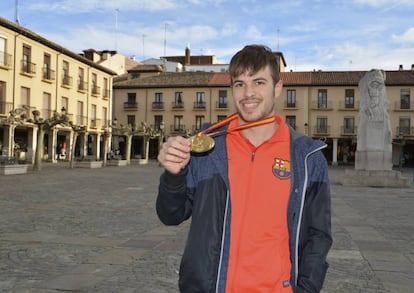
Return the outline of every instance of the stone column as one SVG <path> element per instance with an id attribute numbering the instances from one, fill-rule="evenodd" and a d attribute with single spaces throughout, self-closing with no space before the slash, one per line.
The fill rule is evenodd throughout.
<path id="1" fill-rule="evenodd" d="M 332 162 L 332 166 L 337 166 L 338 164 L 337 158 L 338 154 L 337 155 L 338 143 L 338 138 L 333 138 L 333 149 Z"/>

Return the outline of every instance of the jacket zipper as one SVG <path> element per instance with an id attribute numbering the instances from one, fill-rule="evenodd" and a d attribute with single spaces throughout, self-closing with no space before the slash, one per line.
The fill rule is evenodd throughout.
<path id="1" fill-rule="evenodd" d="M 226 202 L 225 213 L 223 223 L 223 228 L 221 245 L 220 256 L 218 267 L 218 270 L 216 280 L 216 288 L 215 292 L 218 293 L 219 293 L 219 287 L 220 277 L 222 266 L 222 262 L 224 245 L 226 230 L 226 223 L 228 211 L 229 197 L 229 190 L 227 190 L 227 195 Z"/>
<path id="2" fill-rule="evenodd" d="M 302 189 L 302 193 L 301 204 L 299 212 L 297 229 L 296 233 L 295 246 L 295 265 L 294 263 L 295 268 L 294 285 L 297 286 L 298 272 L 298 244 L 300 229 L 300 225 L 302 216 L 305 197 L 306 192 L 306 188 L 308 180 L 308 167 L 307 165 L 309 156 L 318 151 L 323 149 L 327 146 L 326 145 L 318 148 L 310 152 L 306 155 L 304 160 L 305 170 L 305 178 L 304 183 Z"/>

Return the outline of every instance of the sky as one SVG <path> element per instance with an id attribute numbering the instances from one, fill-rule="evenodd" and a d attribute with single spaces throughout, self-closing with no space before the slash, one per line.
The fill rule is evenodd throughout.
<path id="1" fill-rule="evenodd" d="M 227 64 L 235 53 L 248 44 L 264 44 L 273 50 L 282 52 L 285 58 L 287 71 L 309 71 L 313 70 L 334 71 L 368 70 L 372 69 L 397 70 L 401 64 L 404 69 L 410 69 L 414 62 L 414 0 L 291 0 L 287 1 L 273 0 L 57 0 L 0 0 L 0 16 L 16 22 L 16 14 L 20 25 L 76 53 L 81 53 L 84 49 L 113 50 L 138 61 L 165 56 L 183 56 L 188 45 L 192 55 L 215 55 L 218 63 Z"/>

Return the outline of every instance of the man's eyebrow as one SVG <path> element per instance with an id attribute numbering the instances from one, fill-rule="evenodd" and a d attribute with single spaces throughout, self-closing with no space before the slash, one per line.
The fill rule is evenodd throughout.
<path id="1" fill-rule="evenodd" d="M 258 77 L 252 80 L 256 81 L 267 81 L 268 79 L 264 77 Z"/>

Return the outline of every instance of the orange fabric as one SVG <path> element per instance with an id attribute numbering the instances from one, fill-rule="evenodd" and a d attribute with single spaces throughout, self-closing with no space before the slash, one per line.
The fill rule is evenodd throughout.
<path id="1" fill-rule="evenodd" d="M 287 206 L 290 190 L 290 155 L 289 150 L 290 136 L 289 129 L 280 116 L 276 116 L 279 126 L 272 138 L 256 148 L 239 132 L 234 132 L 227 135 L 227 140 L 231 202 L 230 254 L 226 288 L 226 293 L 283 292 L 292 292 L 289 282 L 291 268 L 289 246 L 289 237 L 287 225 Z M 237 121 L 232 121 L 229 127 L 237 126 Z"/>

